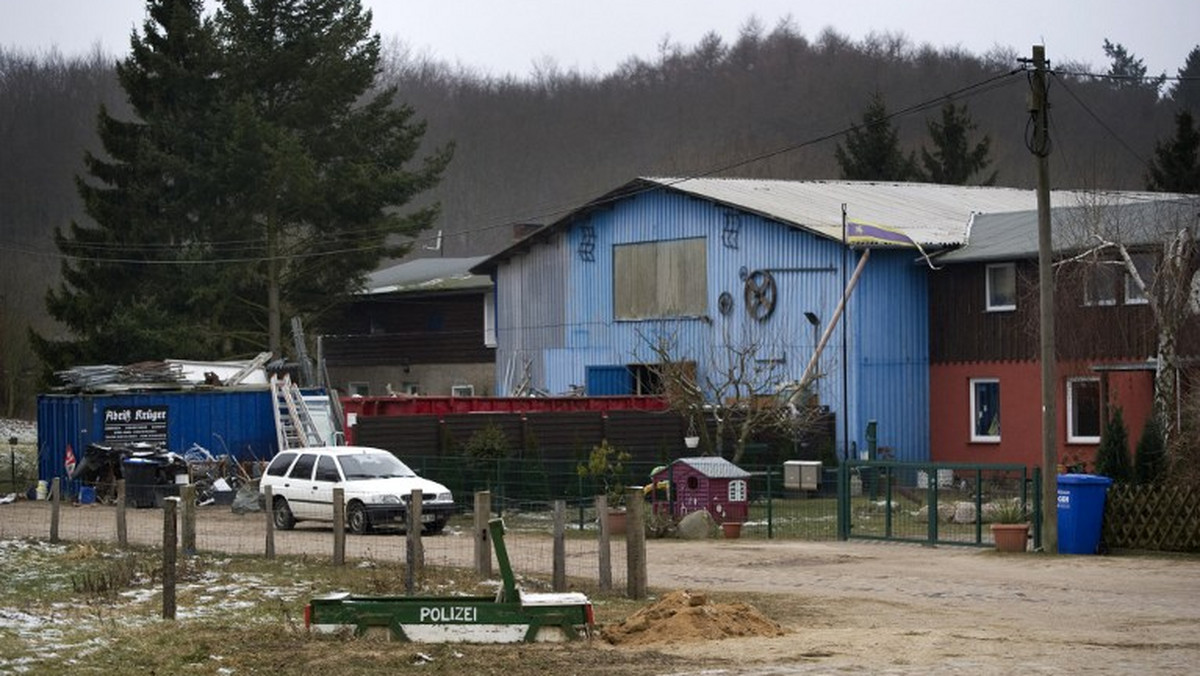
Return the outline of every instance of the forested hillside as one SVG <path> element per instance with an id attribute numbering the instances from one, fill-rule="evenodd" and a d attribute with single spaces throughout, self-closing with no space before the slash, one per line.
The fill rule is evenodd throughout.
<path id="1" fill-rule="evenodd" d="M 1017 58 L 1030 55 L 1028 44 L 983 55 L 915 46 L 900 38 L 884 35 L 854 43 L 830 30 L 812 37 L 786 22 L 768 30 L 751 20 L 733 45 L 713 36 L 691 46 L 664 44 L 654 62 L 632 59 L 612 73 L 580 74 L 545 64 L 527 78 L 488 78 L 410 54 L 402 45 L 390 47 L 380 83 L 398 85 L 400 96 L 429 126 L 423 143 L 429 150 L 453 142 L 456 152 L 440 186 L 420 201 L 439 200 L 445 257 L 492 253 L 511 240 L 514 223 L 545 222 L 635 176 L 709 175 L 787 179 L 839 179 L 833 148 L 878 91 L 886 102 L 906 154 L 929 144 L 927 120 L 935 120 L 947 95 L 967 106 L 978 136 L 988 135 L 997 185 L 1032 187 L 1034 163 L 1025 144 L 1028 84 Z M 115 56 L 95 54 L 81 59 L 0 51 L 0 375 L 0 415 L 26 401 L 34 365 L 25 339 L 27 326 L 50 329 L 42 306 L 46 289 L 56 278 L 59 262 L 51 233 L 83 217 L 74 181 L 82 171 L 84 149 L 97 151 L 96 120 L 100 104 L 119 116 L 126 107 L 114 73 Z M 1106 72 L 1107 66 L 1052 63 L 1052 186 L 1143 189 L 1155 141 L 1173 134 L 1174 105 L 1151 87 L 1124 85 L 1086 74 Z"/>

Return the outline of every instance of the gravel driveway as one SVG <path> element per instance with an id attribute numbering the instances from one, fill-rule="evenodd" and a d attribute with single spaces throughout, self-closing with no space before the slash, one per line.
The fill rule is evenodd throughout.
<path id="1" fill-rule="evenodd" d="M 1200 557 L 1131 554 L 1107 556 L 1004 555 L 968 547 L 929 547 L 890 543 L 739 540 L 648 540 L 649 586 L 659 589 L 741 591 L 779 595 L 787 600 L 780 621 L 790 632 L 785 638 L 754 638 L 661 646 L 660 650 L 699 657 L 735 658 L 746 665 L 736 673 L 1085 673 L 1090 674 L 1195 673 L 1200 667 Z M 263 551 L 265 515 L 234 515 L 226 508 L 202 508 L 197 537 L 200 548 L 252 553 Z M 59 535 L 65 540 L 112 538 L 115 518 L 112 506 L 64 506 Z M 0 506 L 0 538 L 48 536 L 49 505 L 23 501 Z M 428 562 L 470 566 L 473 548 L 469 535 L 451 534 L 423 539 Z M 506 539 L 516 567 L 550 569 L 550 538 L 515 533 Z M 404 538 L 393 536 L 349 537 L 347 556 L 404 559 Z M 325 553 L 330 538 L 328 527 L 277 534 L 278 553 Z M 130 540 L 150 546 L 161 542 L 162 510 L 128 510 Z M 568 574 L 594 575 L 594 544 L 587 540 L 569 540 Z M 613 551 L 614 574 L 623 579 L 624 553 L 618 542 Z"/>

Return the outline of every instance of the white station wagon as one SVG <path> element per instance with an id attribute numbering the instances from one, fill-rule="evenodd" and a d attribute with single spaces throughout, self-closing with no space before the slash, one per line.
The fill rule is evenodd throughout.
<path id="1" fill-rule="evenodd" d="M 344 490 L 345 510 L 348 531 L 361 534 L 383 526 L 405 527 L 411 494 L 415 490 L 421 490 L 423 534 L 441 533 L 455 508 L 451 491 L 441 484 L 420 477 L 390 452 L 375 447 L 320 447 L 290 450 L 278 453 L 268 466 L 260 481 L 260 493 L 269 485 L 273 495 L 271 508 L 275 527 L 282 530 L 292 529 L 296 522 L 305 520 L 333 522 L 333 490 L 340 487 Z"/>

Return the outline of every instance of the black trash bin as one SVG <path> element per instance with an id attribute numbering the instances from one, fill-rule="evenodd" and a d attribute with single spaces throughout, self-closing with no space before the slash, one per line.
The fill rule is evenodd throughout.
<path id="1" fill-rule="evenodd" d="M 130 457 L 123 460 L 122 467 L 126 493 L 126 506 L 138 508 L 153 508 L 161 505 L 164 488 L 163 475 L 163 470 L 166 465 L 165 461 L 152 457 Z"/>

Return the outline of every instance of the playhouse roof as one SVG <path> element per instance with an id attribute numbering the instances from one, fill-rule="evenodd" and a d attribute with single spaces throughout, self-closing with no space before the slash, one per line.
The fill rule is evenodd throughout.
<path id="1" fill-rule="evenodd" d="M 750 473 L 724 458 L 713 456 L 681 458 L 671 464 L 681 463 L 690 466 L 710 478 L 745 478 L 751 476 Z M 669 467 L 662 472 L 669 473 Z"/>

